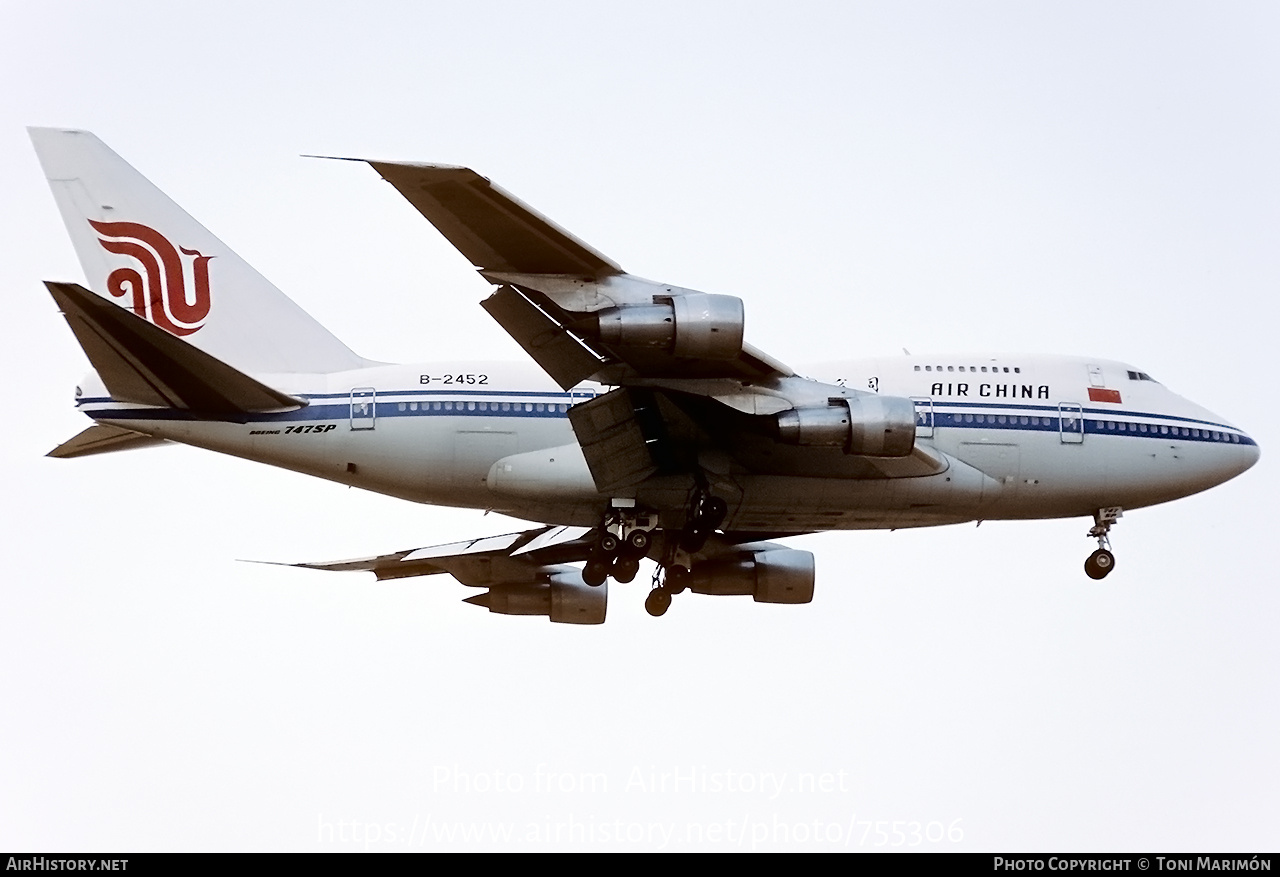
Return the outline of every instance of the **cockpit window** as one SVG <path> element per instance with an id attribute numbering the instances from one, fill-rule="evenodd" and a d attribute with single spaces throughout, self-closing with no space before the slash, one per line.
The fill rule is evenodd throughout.
<path id="1" fill-rule="evenodd" d="M 1136 371 L 1129 370 L 1127 373 L 1130 380 L 1158 382 L 1148 374 Z"/>

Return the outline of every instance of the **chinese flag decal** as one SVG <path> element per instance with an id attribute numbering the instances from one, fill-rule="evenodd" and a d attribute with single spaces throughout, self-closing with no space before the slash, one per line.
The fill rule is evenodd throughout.
<path id="1" fill-rule="evenodd" d="M 1088 395 L 1091 402 L 1100 402 L 1120 404 L 1122 402 L 1120 391 L 1112 389 L 1106 389 L 1090 387 L 1088 390 Z"/>

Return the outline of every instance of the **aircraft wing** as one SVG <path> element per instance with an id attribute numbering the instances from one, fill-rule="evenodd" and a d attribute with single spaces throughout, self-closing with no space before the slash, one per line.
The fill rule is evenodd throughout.
<path id="1" fill-rule="evenodd" d="M 598 490 L 621 497 L 650 479 L 703 470 L 707 459 L 717 457 L 742 471 L 764 474 L 859 478 L 895 478 L 937 473 L 949 465 L 943 456 L 913 445 L 918 415 L 911 401 L 809 380 L 744 341 L 744 303 L 733 295 L 711 294 L 636 277 L 470 169 L 437 165 L 369 162 L 498 288 L 481 305 L 561 387 L 567 390 L 589 378 L 617 389 L 572 409 L 569 416 Z"/>
<path id="2" fill-rule="evenodd" d="M 584 582 L 582 570 L 568 564 L 586 560 L 593 554 L 600 530 L 581 527 L 551 526 L 542 528 L 359 559 L 279 565 L 338 572 L 372 571 L 379 581 L 446 573 L 465 585 L 486 590 L 463 601 L 500 615 L 546 615 L 554 623 L 603 624 L 607 606 L 607 583 L 591 587 Z M 712 534 L 703 547 L 685 556 L 688 563 L 721 561 L 737 564 L 762 552 L 785 552 L 793 563 L 806 554 L 810 568 L 813 556 L 761 540 L 762 533 Z M 785 582 L 767 602 L 809 602 L 812 588 L 792 593 L 794 582 Z M 699 591 L 706 593 L 752 593 L 756 588 L 741 592 L 718 589 Z M 696 590 L 706 584 L 691 578 L 690 587 Z"/>
<path id="3" fill-rule="evenodd" d="M 536 583 L 544 578 L 547 567 L 586 559 L 591 545 L 589 528 L 554 526 L 527 531 L 481 538 L 371 557 L 328 562 L 307 562 L 286 565 L 304 568 L 331 571 L 372 571 L 379 581 L 445 573 L 450 574 L 465 586 L 488 587 L 495 585 Z"/>
<path id="4" fill-rule="evenodd" d="M 370 165 L 383 176 L 479 270 L 536 274 L 569 274 L 596 277 L 622 273 L 620 266 L 471 169 L 445 165 L 369 161 Z"/>
<path id="5" fill-rule="evenodd" d="M 286 564 L 298 567 L 330 571 L 373 571 L 378 581 L 446 573 L 465 585 L 487 590 L 463 601 L 505 615 L 545 615 L 556 623 L 599 624 L 606 620 L 607 586 L 590 587 L 583 580 L 581 570 L 567 564 L 586 559 L 591 549 L 593 531 L 586 528 L 555 526 L 372 557 L 332 562 Z"/>
<path id="6" fill-rule="evenodd" d="M 722 378 L 751 381 L 792 374 L 788 367 L 742 342 L 742 311 L 739 299 L 649 281 L 624 272 L 619 265 L 472 170 L 455 166 L 374 161 L 368 162 L 499 289 L 482 305 L 565 390 L 590 377 L 614 383 L 659 376 Z M 635 308 L 655 307 L 637 333 L 631 321 Z M 622 308 L 632 308 L 618 321 Z"/>

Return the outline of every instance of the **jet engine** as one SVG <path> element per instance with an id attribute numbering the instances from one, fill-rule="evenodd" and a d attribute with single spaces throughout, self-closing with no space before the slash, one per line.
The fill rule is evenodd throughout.
<path id="1" fill-rule="evenodd" d="M 914 403 L 910 399 L 865 393 L 854 396 L 831 398 L 827 406 L 789 409 L 776 415 L 779 439 L 785 443 L 803 446 L 839 447 L 849 454 L 879 457 L 902 457 L 910 455 L 914 447 L 916 415 Z"/>
<path id="2" fill-rule="evenodd" d="M 507 615 L 545 615 L 554 623 L 589 624 L 600 624 L 605 621 L 607 602 L 607 584 L 590 588 L 582 579 L 580 571 L 570 568 L 552 574 L 546 584 L 523 584 L 495 585 L 482 594 L 465 599 L 466 603 L 488 608 L 490 612 Z"/>
<path id="3" fill-rule="evenodd" d="M 608 308 L 597 313 L 599 337 L 607 345 L 629 348 L 655 348 L 667 351 L 676 357 L 721 360 L 735 359 L 740 353 L 743 345 L 744 309 L 742 301 L 732 296 L 698 293 L 688 293 L 669 297 L 655 296 L 655 303 Z"/>
<path id="4" fill-rule="evenodd" d="M 690 572 L 679 577 L 680 583 L 695 593 L 711 595 L 751 595 L 756 602 L 787 604 L 809 603 L 813 599 L 815 575 L 814 557 L 811 552 L 765 545 L 754 547 L 748 545 L 731 554 L 696 564 Z"/>

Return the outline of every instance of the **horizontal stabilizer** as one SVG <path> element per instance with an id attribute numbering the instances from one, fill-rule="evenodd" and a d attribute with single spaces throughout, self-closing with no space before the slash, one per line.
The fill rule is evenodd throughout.
<path id="1" fill-rule="evenodd" d="M 594 277 L 623 273 L 619 265 L 472 170 L 455 166 L 372 161 L 368 162 L 456 247 L 477 269 L 535 274 L 565 274 Z"/>
<path id="2" fill-rule="evenodd" d="M 307 405 L 306 401 L 275 390 L 77 284 L 45 282 L 88 357 L 114 399 L 126 402 L 183 409 L 200 418 L 240 421 L 249 413 L 294 411 Z"/>
<path id="3" fill-rule="evenodd" d="M 71 458 L 131 449 L 149 447 L 167 443 L 165 440 L 111 425 L 99 424 L 88 428 L 48 453 L 47 456 L 57 458 Z"/>

